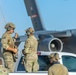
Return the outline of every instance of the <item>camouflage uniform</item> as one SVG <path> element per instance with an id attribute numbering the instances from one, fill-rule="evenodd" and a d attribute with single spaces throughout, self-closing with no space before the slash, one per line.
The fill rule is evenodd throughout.
<path id="1" fill-rule="evenodd" d="M 9 74 L 7 69 L 5 68 L 1 65 L 0 66 L 0 75 L 8 75 Z"/>
<path id="2" fill-rule="evenodd" d="M 14 48 L 15 47 L 13 39 L 10 34 L 6 31 L 3 35 L 2 38 L 1 43 L 2 41 L 3 52 L 3 56 L 5 64 L 5 66 L 9 71 L 10 72 L 14 72 L 14 59 L 13 58 L 14 56 L 12 51 L 7 50 L 8 47 Z M 6 24 L 5 29 L 7 28 L 9 24 Z M 7 29 L 10 30 L 10 27 Z"/>
<path id="3" fill-rule="evenodd" d="M 54 54 L 52 54 L 48 57 L 52 58 L 50 59 L 55 61 L 52 62 L 57 62 L 55 63 L 50 67 L 48 71 L 48 75 L 68 75 L 68 71 L 66 67 L 64 65 L 57 63 L 58 58 L 59 60 L 59 56 Z"/>
<path id="4" fill-rule="evenodd" d="M 36 37 L 35 39 L 34 35 L 30 35 L 32 36 L 29 36 L 25 43 L 24 48 L 24 65 L 27 72 L 37 72 L 39 69 L 38 59 L 37 50 L 38 43 Z"/>

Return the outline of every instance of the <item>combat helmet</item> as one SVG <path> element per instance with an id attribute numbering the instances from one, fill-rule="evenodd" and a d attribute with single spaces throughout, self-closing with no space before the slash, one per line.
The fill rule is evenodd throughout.
<path id="1" fill-rule="evenodd" d="M 11 23 L 8 23 L 5 25 L 5 29 L 10 30 L 11 30 L 11 28 L 15 29 L 15 25 L 14 24 L 10 22 Z"/>
<path id="2" fill-rule="evenodd" d="M 59 60 L 60 58 L 58 53 L 53 53 L 48 56 L 50 60 L 52 58 L 55 60 Z"/>
<path id="3" fill-rule="evenodd" d="M 30 27 L 30 28 L 27 29 L 26 32 L 29 36 L 31 32 L 33 34 L 34 33 L 34 29 Z"/>

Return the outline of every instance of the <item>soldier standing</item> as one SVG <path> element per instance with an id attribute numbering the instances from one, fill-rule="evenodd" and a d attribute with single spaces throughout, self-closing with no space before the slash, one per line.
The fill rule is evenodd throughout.
<path id="1" fill-rule="evenodd" d="M 9 73 L 7 69 L 2 65 L 2 59 L 0 59 L 0 75 L 8 75 Z"/>
<path id="2" fill-rule="evenodd" d="M 53 53 L 49 55 L 50 63 L 53 65 L 49 68 L 48 73 L 48 75 L 68 75 L 68 71 L 66 67 L 58 62 L 58 61 L 60 58 L 59 59 L 59 54 L 57 53 Z"/>
<path id="3" fill-rule="evenodd" d="M 7 23 L 5 26 L 6 32 L 3 34 L 1 42 L 2 42 L 3 52 L 3 56 L 5 64 L 5 66 L 9 71 L 10 72 L 14 72 L 14 61 L 15 57 L 14 59 L 14 54 L 16 54 L 18 50 L 17 49 L 14 43 L 14 41 L 11 35 L 12 34 L 14 33 L 15 25 L 12 23 Z"/>
<path id="4" fill-rule="evenodd" d="M 24 55 L 24 66 L 26 70 L 26 72 L 37 72 L 39 69 L 38 59 L 37 50 L 38 42 L 33 33 L 34 33 L 34 29 L 32 28 L 28 28 L 26 31 L 26 33 L 28 37 L 26 41 L 25 40 L 24 50 L 22 50 L 22 52 Z"/>

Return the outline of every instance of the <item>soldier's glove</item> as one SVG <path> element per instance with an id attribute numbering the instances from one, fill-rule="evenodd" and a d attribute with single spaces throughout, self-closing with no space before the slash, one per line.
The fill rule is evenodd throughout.
<path id="1" fill-rule="evenodd" d="M 25 55 L 24 48 L 22 51 L 23 55 Z"/>
<path id="2" fill-rule="evenodd" d="M 16 60 L 17 58 L 18 60 L 18 53 L 14 54 L 13 54 Z"/>

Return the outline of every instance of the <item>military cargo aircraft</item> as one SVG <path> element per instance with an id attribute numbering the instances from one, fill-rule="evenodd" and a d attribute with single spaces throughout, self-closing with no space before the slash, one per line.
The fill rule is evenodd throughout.
<path id="1" fill-rule="evenodd" d="M 76 53 L 76 29 L 67 30 L 61 31 L 49 31 L 45 29 L 40 17 L 39 12 L 37 5 L 37 4 L 36 0 L 24 0 L 24 2 L 28 15 L 29 17 L 30 15 L 30 17 L 32 21 L 32 22 L 35 32 L 34 34 L 36 38 L 37 38 L 39 42 L 38 47 L 38 51 L 45 51 L 45 52 L 49 51 L 53 52 L 54 51 L 61 52 L 59 51 L 67 52 Z M 25 41 L 27 38 L 27 36 L 25 35 L 21 36 L 20 35 L 17 39 L 16 45 L 19 46 L 21 42 L 25 42 Z M 0 51 L 1 49 L 1 42 L 0 44 Z"/>
<path id="2" fill-rule="evenodd" d="M 37 5 L 37 4 L 36 0 L 24 0 L 24 2 L 28 15 L 28 17 L 29 15 L 32 21 L 33 26 L 35 31 L 34 35 L 35 35 L 39 42 L 38 49 L 38 51 L 45 51 L 45 52 L 49 51 L 53 52 L 54 51 L 61 52 L 59 51 L 67 52 L 76 53 L 76 29 L 67 30 L 61 31 L 49 31 L 45 29 L 40 17 L 39 12 Z M 17 40 L 17 43 L 15 44 L 19 45 L 21 41 L 22 42 L 25 41 L 27 37 L 26 36 L 25 34 L 24 36 L 20 36 Z"/>
<path id="3" fill-rule="evenodd" d="M 36 0 L 24 0 L 25 5 L 28 15 L 28 17 L 29 15 L 32 21 L 33 26 L 35 31 L 34 34 L 36 38 L 37 38 L 39 42 L 38 47 L 39 59 L 41 60 L 39 60 L 41 65 L 40 66 L 41 72 L 42 70 L 47 71 L 45 70 L 44 69 L 46 65 L 46 61 L 42 60 L 45 58 L 46 60 L 47 55 L 48 55 L 52 52 L 60 52 L 61 58 L 62 56 L 61 63 L 66 65 L 66 66 L 68 65 L 68 68 L 69 72 L 75 72 L 76 74 L 76 68 L 74 67 L 75 65 L 74 62 L 71 61 L 74 65 L 73 67 L 71 66 L 70 68 L 69 64 L 67 64 L 70 60 L 76 61 L 76 57 L 75 54 L 62 53 L 65 52 L 76 53 L 76 29 L 67 30 L 63 31 L 49 31 L 45 29 L 40 17 L 39 12 L 37 5 Z M 15 72 L 19 72 L 19 71 L 21 72 L 22 71 L 23 73 L 24 69 L 22 66 L 24 65 L 21 64 L 22 58 L 23 56 L 21 52 L 18 53 L 20 53 L 19 56 L 18 60 L 17 60 L 15 68 Z M 19 46 L 21 42 L 25 42 L 25 41 L 27 38 L 27 36 L 25 35 L 21 36 L 20 35 L 17 39 L 16 45 Z M 0 45 L 0 51 L 2 50 L 1 47 L 1 42 Z M 68 60 L 69 61 L 64 62 L 64 60 Z M 72 73 L 72 74 L 69 75 L 76 75 Z M 63 59 L 63 63 L 62 61 Z M 65 56 L 65 59 L 64 58 Z"/>

